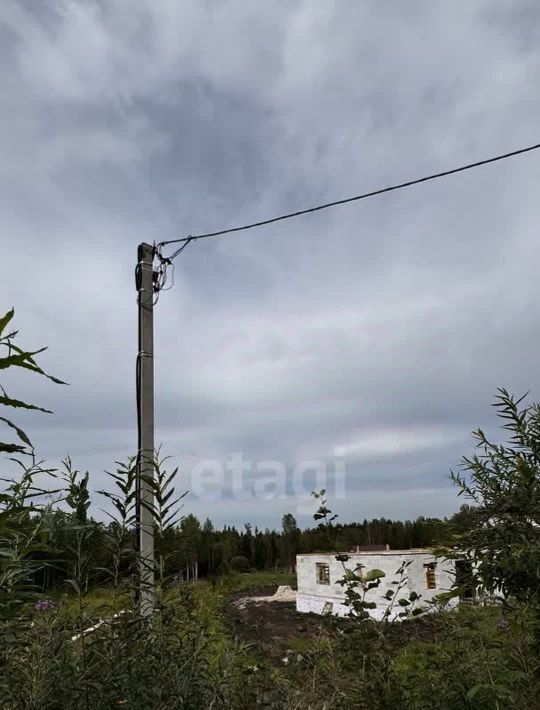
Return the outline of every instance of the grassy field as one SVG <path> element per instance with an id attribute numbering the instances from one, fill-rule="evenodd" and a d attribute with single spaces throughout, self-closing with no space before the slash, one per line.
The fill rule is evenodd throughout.
<path id="1" fill-rule="evenodd" d="M 458 708 L 499 709 L 514 699 L 529 710 L 540 707 L 533 699 L 538 695 L 534 678 L 539 666 L 529 652 L 525 620 L 503 619 L 500 607 L 463 606 L 452 612 L 428 615 L 388 626 L 385 630 L 371 622 L 364 624 L 296 612 L 294 602 L 245 602 L 246 597 L 271 595 L 280 584 L 294 586 L 295 575 L 270 572 L 232 573 L 218 580 L 179 585 L 167 591 L 166 598 L 169 607 L 173 607 L 188 631 L 203 632 L 211 668 L 219 669 L 227 658 L 236 657 L 234 672 L 245 678 L 240 685 L 245 708 L 258 707 L 309 709 L 388 707 L 443 710 Z M 113 599 L 108 589 L 94 589 L 83 598 L 88 619 L 110 616 Z M 74 618 L 79 607 L 76 598 L 63 596 L 63 605 Z M 116 609 L 129 605 L 128 597 L 116 599 Z M 430 688 L 440 688 L 441 694 L 434 697 Z"/>
<path id="2" fill-rule="evenodd" d="M 222 593 L 233 593 L 241 591 L 245 589 L 273 585 L 277 586 L 284 585 L 288 585 L 295 589 L 296 587 L 296 575 L 288 573 L 268 571 L 257 571 L 246 573 L 232 573 L 222 579 L 221 586 Z"/>

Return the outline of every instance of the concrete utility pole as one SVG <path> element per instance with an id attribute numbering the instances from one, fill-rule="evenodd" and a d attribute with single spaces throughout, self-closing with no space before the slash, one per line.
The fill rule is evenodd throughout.
<path id="1" fill-rule="evenodd" d="M 136 286 L 138 293 L 138 335 L 137 380 L 138 432 L 137 486 L 137 531 L 140 556 L 140 583 L 139 598 L 140 612 L 145 616 L 151 616 L 155 608 L 154 549 L 154 491 L 151 482 L 154 478 L 154 393 L 153 336 L 154 272 L 153 267 L 154 247 L 143 242 L 138 248 L 136 279 Z"/>

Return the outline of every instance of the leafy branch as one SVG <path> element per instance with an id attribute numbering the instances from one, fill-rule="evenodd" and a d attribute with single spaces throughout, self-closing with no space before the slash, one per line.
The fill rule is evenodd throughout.
<path id="1" fill-rule="evenodd" d="M 0 370 L 7 369 L 13 367 L 26 369 L 39 374 L 58 384 L 67 384 L 47 373 L 36 363 L 35 356 L 46 350 L 44 347 L 35 351 L 26 351 L 17 346 L 14 341 L 19 331 L 4 332 L 14 316 L 13 308 L 0 317 L 0 349 L 8 353 L 0 356 Z M 4 422 L 8 427 L 14 430 L 22 444 L 10 442 L 0 442 L 0 452 L 9 453 L 31 454 L 34 447 L 25 432 L 6 417 L 0 416 L 0 420 Z M 51 413 L 50 411 L 40 407 L 9 396 L 4 387 L 0 385 L 1 394 L 0 399 L 0 404 L 6 407 L 40 411 L 46 413 Z"/>

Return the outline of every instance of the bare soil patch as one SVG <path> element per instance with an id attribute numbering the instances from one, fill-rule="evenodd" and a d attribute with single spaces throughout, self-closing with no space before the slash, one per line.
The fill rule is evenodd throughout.
<path id="1" fill-rule="evenodd" d="M 265 585 L 248 588 L 234 594 L 228 599 L 223 609 L 226 624 L 231 634 L 249 645 L 255 655 L 280 663 L 288 656 L 294 657 L 309 645 L 310 640 L 316 638 L 320 633 L 349 637 L 349 643 L 355 644 L 354 637 L 367 636 L 375 633 L 375 624 L 368 624 L 361 629 L 348 619 L 341 619 L 297 612 L 295 602 L 269 601 L 277 589 L 277 585 Z M 432 641 L 443 636 L 448 622 L 445 614 L 417 618 L 400 623 L 389 624 L 385 634 L 389 642 L 397 648 L 405 646 L 412 641 Z"/>
<path id="2" fill-rule="evenodd" d="M 246 599 L 250 597 L 270 598 L 277 591 L 277 584 L 246 589 L 231 596 L 224 607 L 225 620 L 231 634 L 250 645 L 255 653 L 274 660 L 280 660 L 292 652 L 296 653 L 301 639 L 307 642 L 316 635 L 329 629 L 329 620 L 318 615 L 298 613 L 294 602 L 255 600 L 245 603 Z"/>

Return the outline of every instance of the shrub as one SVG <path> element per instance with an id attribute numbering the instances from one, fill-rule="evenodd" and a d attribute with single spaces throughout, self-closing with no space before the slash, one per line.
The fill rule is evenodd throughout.
<path id="1" fill-rule="evenodd" d="M 250 564 L 248 559 L 244 556 L 234 556 L 230 561 L 230 570 L 238 572 L 246 573 L 250 571 Z"/>
<path id="2" fill-rule="evenodd" d="M 396 692 L 397 705 L 415 710 L 461 710 L 465 708 L 486 709 L 514 706 L 526 708 L 537 708 L 540 688 L 534 680 L 534 672 L 537 662 L 530 640 L 524 630 L 492 621 L 491 627 L 483 628 L 477 617 L 466 619 L 459 615 L 449 627 L 443 639 L 431 642 L 414 642 L 406 646 L 392 661 L 390 680 Z"/>
<path id="3" fill-rule="evenodd" d="M 459 554 L 471 559 L 477 577 L 476 584 L 488 592 L 529 606 L 535 613 L 534 625 L 537 642 L 540 649 L 540 403 L 521 407 L 523 397 L 517 400 L 504 389 L 500 389 L 494 405 L 506 431 L 510 434 L 508 443 L 502 444 L 490 441 L 481 429 L 474 431 L 478 452 L 470 457 L 464 457 L 462 462 L 463 474 L 452 473 L 452 479 L 464 496 L 474 503 L 474 523 L 459 536 Z"/>

